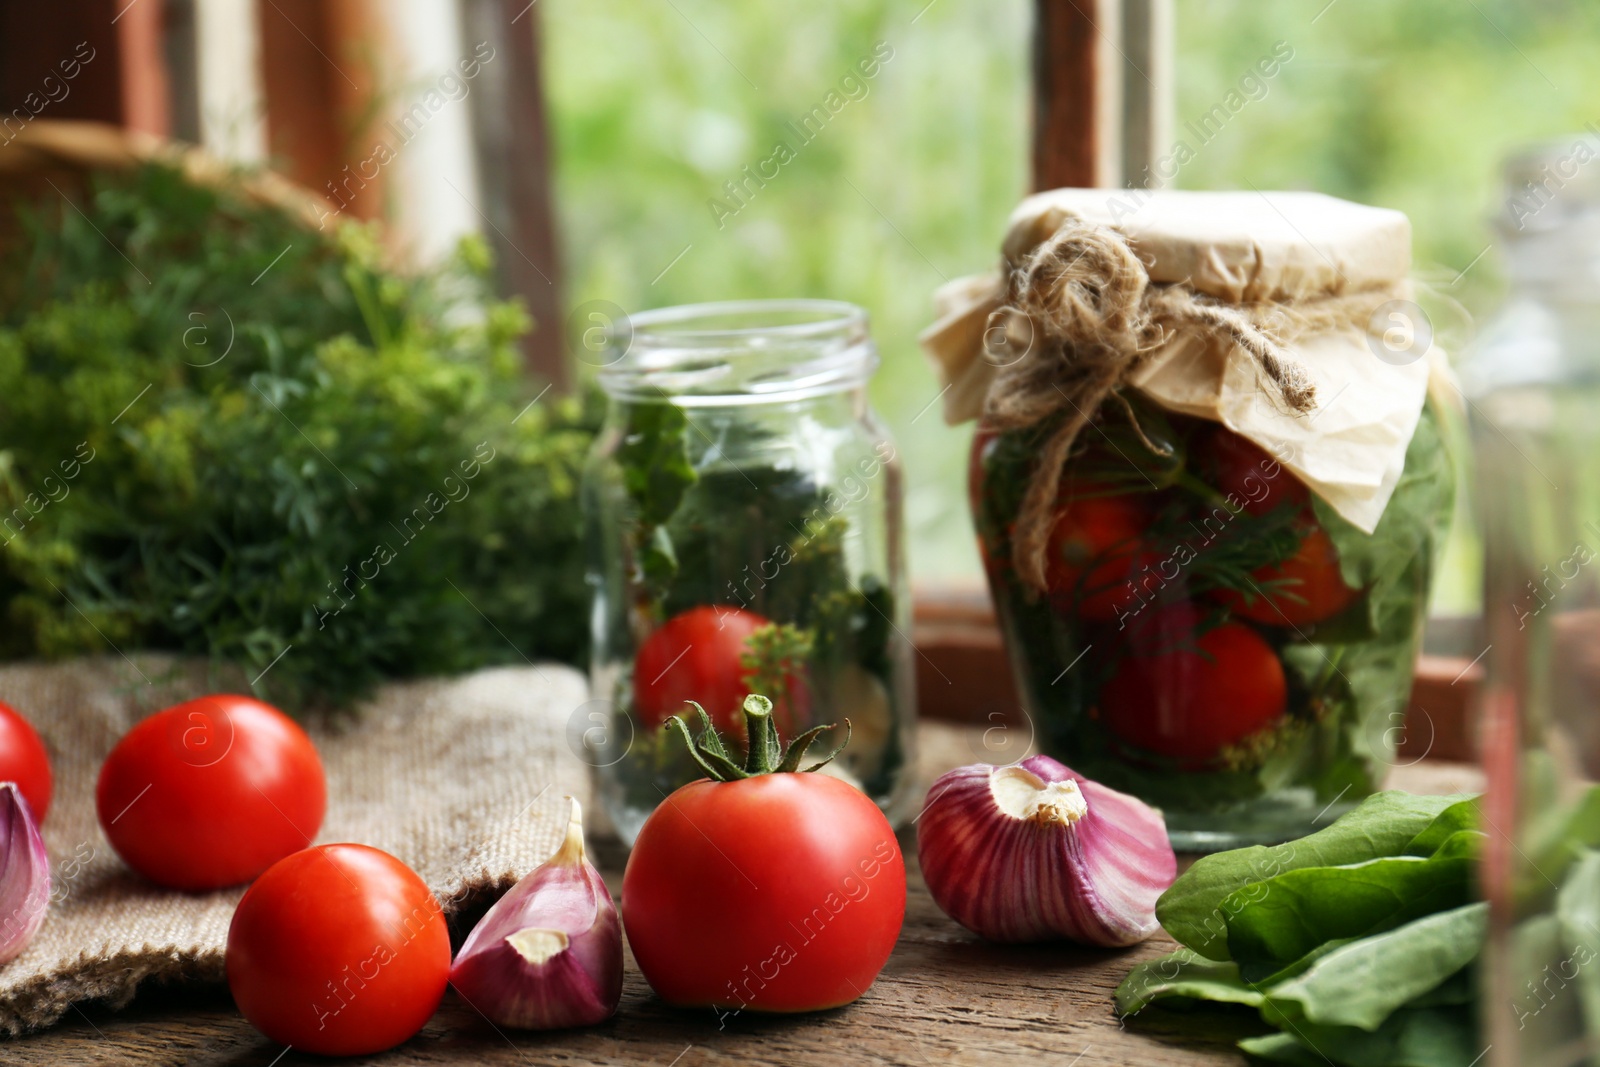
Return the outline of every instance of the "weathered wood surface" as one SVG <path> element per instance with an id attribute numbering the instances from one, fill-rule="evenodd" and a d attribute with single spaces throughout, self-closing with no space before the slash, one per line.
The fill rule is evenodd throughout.
<path id="1" fill-rule="evenodd" d="M 634 1064 L 655 1067 L 697 1067 L 704 1064 L 800 1065 L 841 1063 L 951 1067 L 1029 1063 L 1090 1067 L 1245 1064 L 1232 1042 L 1252 1029 L 1249 1016 L 1196 1035 L 1194 1019 L 1151 1009 L 1124 1030 L 1110 1010 L 1111 992 L 1132 964 L 1174 948 L 1164 936 L 1125 952 L 1064 947 L 1002 947 L 983 944 L 943 916 L 928 896 L 915 862 L 914 838 L 905 836 L 910 881 L 907 920 L 899 943 L 880 979 L 861 1001 L 830 1013 L 790 1017 L 735 1016 L 720 1028 L 715 1013 L 669 1010 L 654 997 L 629 956 L 622 1006 L 612 1022 L 587 1030 L 547 1034 L 495 1031 L 452 993 L 425 1029 L 399 1048 L 375 1057 L 342 1061 L 402 1067 L 479 1064 Z M 331 1062 L 268 1042 L 239 1017 L 224 990 L 183 988 L 152 991 L 120 1013 L 90 1006 L 49 1031 L 18 1040 L 0 1040 L 0 1063 L 22 1067 L 72 1065 L 191 1065 L 213 1067 L 287 1067 Z M 971 732 L 945 724 L 924 725 L 924 774 L 974 760 Z M 1398 771 L 1395 784 L 1420 791 L 1447 792 L 1477 787 L 1476 771 L 1458 766 L 1421 764 Z M 614 893 L 620 889 L 621 849 L 596 849 Z"/>

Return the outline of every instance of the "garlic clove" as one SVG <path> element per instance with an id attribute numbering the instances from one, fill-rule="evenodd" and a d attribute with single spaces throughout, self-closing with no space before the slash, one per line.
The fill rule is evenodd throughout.
<path id="1" fill-rule="evenodd" d="M 918 823 L 918 856 L 929 891 L 946 914 L 979 935 L 994 941 L 1021 942 L 1064 938 L 1093 945 L 1116 946 L 1138 943 L 1156 931 L 1155 902 L 1176 876 L 1176 861 L 1161 814 L 1139 800 L 1084 778 L 1048 756 L 1038 755 L 1008 766 L 976 764 L 947 773 L 934 783 Z"/>
<path id="2" fill-rule="evenodd" d="M 0 917 L 0 966 L 21 954 L 44 921 L 50 898 L 51 881 L 49 860 L 45 845 L 27 803 L 14 783 L 0 783 Z"/>
<path id="3" fill-rule="evenodd" d="M 551 1029 L 590 1025 L 611 1017 L 620 1001 L 622 979 L 622 935 L 617 909 L 598 871 L 586 860 L 580 804 L 571 797 L 571 815 L 564 843 L 551 858 L 515 884 L 478 922 L 460 949 L 450 972 L 450 982 L 466 1001 L 496 1025 L 525 1029 Z"/>

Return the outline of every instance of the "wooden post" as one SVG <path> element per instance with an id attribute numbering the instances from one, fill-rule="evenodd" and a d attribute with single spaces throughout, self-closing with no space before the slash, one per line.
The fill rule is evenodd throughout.
<path id="1" fill-rule="evenodd" d="M 274 0 L 259 7 L 260 37 L 269 154 L 283 161 L 282 169 L 289 177 L 334 202 L 343 214 L 360 218 L 376 218 L 382 211 L 382 173 L 359 173 L 351 167 L 366 153 L 356 151 L 375 104 L 375 76 L 370 59 L 377 47 L 376 25 L 366 0 Z"/>
<path id="2" fill-rule="evenodd" d="M 1172 104 L 1173 0 L 1038 0 L 1035 40 L 1034 185 L 1038 190 L 1062 187 L 1155 187 L 1162 184 L 1155 163 L 1171 148 Z"/>
<path id="3" fill-rule="evenodd" d="M 123 106 L 123 123 L 127 128 L 165 138 L 171 134 L 171 107 L 164 44 L 164 16 L 162 0 L 142 0 L 119 8 L 115 17 L 121 64 L 121 83 Z"/>
<path id="4" fill-rule="evenodd" d="M 497 49 L 497 59 L 485 65 L 470 99 L 483 211 L 489 222 L 484 234 L 494 249 L 503 292 L 521 297 L 535 321 L 535 331 L 524 339 L 524 353 L 529 371 L 563 391 L 570 383 L 571 375 L 564 341 L 565 333 L 559 257 L 550 180 L 551 157 L 542 86 L 540 14 L 538 5 L 522 0 L 462 0 L 463 23 L 467 42 L 487 41 Z"/>
<path id="5" fill-rule="evenodd" d="M 1034 107 L 1033 180 L 1035 189 L 1120 185 L 1121 181 L 1121 144 L 1123 63 L 1117 46 L 1121 33 L 1119 0 L 1036 0 L 1037 22 L 1034 40 Z"/>

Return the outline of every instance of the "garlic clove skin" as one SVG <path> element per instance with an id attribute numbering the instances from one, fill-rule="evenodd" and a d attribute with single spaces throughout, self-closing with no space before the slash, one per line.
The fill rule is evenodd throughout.
<path id="1" fill-rule="evenodd" d="M 51 885 L 50 864 L 44 842 L 27 803 L 14 783 L 0 783 L 0 966 L 21 954 L 44 921 L 50 899 Z"/>
<path id="2" fill-rule="evenodd" d="M 571 815 L 564 843 L 550 859 L 516 883 L 480 920 L 463 944 L 451 968 L 450 981 L 464 999 L 496 1025 L 521 1029 L 553 1029 L 591 1025 L 609 1018 L 619 1005 L 622 983 L 622 933 L 617 909 L 598 871 L 586 860 L 580 804 L 571 797 Z"/>
<path id="3" fill-rule="evenodd" d="M 1176 877 L 1176 861 L 1161 814 L 1140 800 L 1086 779 L 1048 756 L 1038 755 L 1007 766 L 975 764 L 945 774 L 934 783 L 918 823 L 918 854 L 929 891 L 946 914 L 982 937 L 1003 943 L 1066 939 L 1097 946 L 1125 946 L 1145 939 L 1156 931 L 1155 901 Z"/>

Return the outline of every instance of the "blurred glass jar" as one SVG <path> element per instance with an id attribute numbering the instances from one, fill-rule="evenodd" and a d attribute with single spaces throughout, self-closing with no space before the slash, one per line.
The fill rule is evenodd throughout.
<path id="1" fill-rule="evenodd" d="M 663 727 L 670 715 L 694 715 L 687 700 L 700 702 L 718 727 L 743 742 L 742 699 L 753 691 L 773 698 L 776 725 L 785 740 L 815 725 L 850 721 L 850 744 L 826 770 L 859 786 L 898 822 L 912 801 L 915 725 L 908 601 L 903 570 L 900 464 L 891 439 L 867 401 L 867 384 L 879 361 L 863 309 L 837 302 L 790 300 L 706 304 L 656 310 L 613 323 L 599 380 L 609 399 L 608 417 L 586 468 L 583 496 L 593 595 L 592 702 L 578 719 L 586 758 L 595 769 L 598 793 L 619 835 L 630 845 L 649 813 L 675 788 L 702 776 L 687 756 L 681 735 Z M 824 733 L 816 751 L 831 749 L 845 739 L 841 727 Z"/>
<path id="2" fill-rule="evenodd" d="M 1462 368 L 1477 465 L 1475 493 L 1484 547 L 1485 683 L 1480 732 L 1488 779 L 1485 828 L 1491 834 L 1483 879 L 1492 914 L 1483 1007 L 1490 1062 L 1525 1067 L 1600 1062 L 1600 794 L 1593 788 L 1600 771 L 1600 140 L 1575 137 L 1534 150 L 1508 162 L 1505 208 L 1497 223 L 1511 286 L 1508 299 Z"/>

